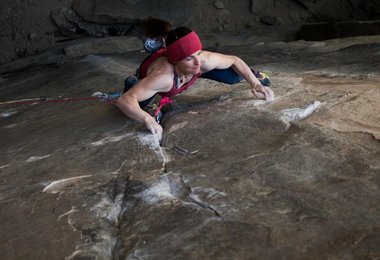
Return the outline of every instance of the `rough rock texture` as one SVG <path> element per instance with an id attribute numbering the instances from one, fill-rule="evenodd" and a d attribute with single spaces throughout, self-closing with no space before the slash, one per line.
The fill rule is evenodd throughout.
<path id="1" fill-rule="evenodd" d="M 133 1 L 98 0 L 73 0 L 73 10 L 77 12 L 85 21 L 105 24 L 114 23 L 129 23 L 148 16 L 159 17 L 165 19 L 170 17 L 174 24 L 184 24 L 190 20 L 192 12 L 192 4 L 190 0 L 175 1 L 171 0 L 151 1 L 147 0 Z"/>
<path id="2" fill-rule="evenodd" d="M 321 20 L 330 21 L 342 21 L 362 19 L 379 19 L 380 11 L 379 7 L 380 1 L 378 0 L 348 0 L 350 1 L 340 0 L 335 1 L 321 0 L 317 1 L 311 0 L 295 0 L 292 2 L 296 2 L 310 13 L 317 17 Z"/>
<path id="3" fill-rule="evenodd" d="M 64 36 L 69 36 L 85 34 L 91 36 L 99 37 L 110 36 L 114 36 L 127 35 L 133 26 L 134 25 L 126 23 L 122 24 L 121 23 L 115 24 L 100 24 L 88 22 L 86 21 L 75 12 L 71 9 L 62 8 L 54 10 L 49 14 L 57 28 L 57 34 Z"/>
<path id="4" fill-rule="evenodd" d="M 276 31 L 282 31 L 282 34 L 286 34 L 289 26 L 293 26 L 286 38 L 290 40 L 295 40 L 293 31 L 302 24 L 313 22 L 330 22 L 380 19 L 379 0 L 336 0 L 332 1 L 322 0 L 289 0 L 277 1 L 255 0 L 227 0 L 219 1 L 211 0 L 175 1 L 171 0 L 159 1 L 106 0 L 101 1 L 91 0 L 35 0 L 23 1 L 3 0 L 0 11 L 0 64 L 5 63 L 38 53 L 52 47 L 60 46 L 62 42 L 71 41 L 86 37 L 120 36 L 137 34 L 133 29 L 137 20 L 150 16 L 163 18 L 168 20 L 175 26 L 187 26 L 203 33 L 253 33 L 258 37 L 265 37 L 266 26 L 277 27 Z M 359 31 L 354 35 L 361 35 Z"/>
<path id="5" fill-rule="evenodd" d="M 302 25 L 298 33 L 299 38 L 304 40 L 311 41 L 321 41 L 331 39 L 357 36 L 359 31 L 361 36 L 370 35 L 380 35 L 380 21 L 359 21 L 337 22 L 330 22 L 316 23 L 306 24 Z"/>
<path id="6" fill-rule="evenodd" d="M 128 36 L 122 37 L 110 37 L 106 38 L 98 39 L 94 41 L 89 41 L 80 43 L 64 48 L 65 54 L 69 57 L 79 57 L 94 54 L 121 54 L 127 52 L 136 50 L 140 50 L 142 46 L 141 40 L 136 37 Z"/>
<path id="7" fill-rule="evenodd" d="M 55 32 L 57 29 L 50 19 L 49 14 L 50 11 L 68 5 L 67 1 L 52 0 L 46 1 L 38 0 L 24 1 L 4 0 L 1 5 L 0 14 L 0 63 L 3 63 L 30 55 L 52 47 L 56 42 Z"/>
<path id="8" fill-rule="evenodd" d="M 195 86 L 178 97 L 163 121 L 165 132 L 161 144 L 139 124 L 128 119 L 112 106 L 98 101 L 90 101 L 9 106 L 0 105 L 0 146 L 0 220 L 2 224 L 0 250 L 3 259 L 276 259 L 376 259 L 380 257 L 380 206 L 380 143 L 379 92 L 380 74 L 380 37 L 359 37 L 321 42 L 283 42 L 225 47 L 217 46 L 214 50 L 238 55 L 251 65 L 270 74 L 277 100 L 269 104 L 252 97 L 246 82 L 231 86 L 207 80 L 199 80 Z M 107 92 L 121 91 L 124 77 L 133 72 L 145 55 L 138 50 L 120 55 L 91 55 L 81 58 L 69 58 L 61 53 L 51 54 L 50 64 L 43 58 L 30 63 L 28 69 L 1 75 L 0 101 L 24 99 L 34 97 L 87 97 L 96 91 Z"/>

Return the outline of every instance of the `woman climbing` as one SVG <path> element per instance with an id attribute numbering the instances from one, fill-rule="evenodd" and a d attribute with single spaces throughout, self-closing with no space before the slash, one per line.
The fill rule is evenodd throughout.
<path id="1" fill-rule="evenodd" d="M 269 88 L 269 82 L 266 78 L 264 83 L 260 81 L 246 63 L 236 56 L 228 55 L 202 50 L 202 44 L 197 34 L 193 31 L 185 27 L 180 27 L 170 31 L 166 34 L 162 33 L 165 45 L 155 51 L 143 61 L 138 70 L 136 76 L 129 76 L 125 82 L 125 92 L 114 104 L 124 113 L 129 117 L 145 125 L 150 131 L 161 139 L 163 131 L 162 126 L 156 121 L 154 117 L 143 110 L 152 100 L 157 93 L 163 98 L 162 106 L 165 102 L 170 102 L 169 98 L 179 94 L 193 85 L 197 78 L 204 77 L 219 81 L 224 83 L 233 84 L 245 79 L 251 86 L 252 93 L 257 97 L 259 92 L 263 94 L 267 103 L 274 99 L 273 91 Z M 263 86 L 266 82 L 268 86 Z"/>

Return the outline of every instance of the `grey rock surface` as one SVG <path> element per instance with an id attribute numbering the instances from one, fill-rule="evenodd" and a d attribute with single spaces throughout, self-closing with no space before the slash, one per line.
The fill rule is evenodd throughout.
<path id="1" fill-rule="evenodd" d="M 85 21 L 104 24 L 115 23 L 129 23 L 145 17 L 151 16 L 163 19 L 171 18 L 173 24 L 184 24 L 190 20 L 192 13 L 192 4 L 190 0 L 176 1 L 171 0 L 151 1 L 147 0 L 133 1 L 126 1 L 104 0 L 100 1 L 96 0 L 73 0 L 73 8 Z"/>
<path id="2" fill-rule="evenodd" d="M 58 33 L 63 36 L 68 36 L 84 34 L 93 36 L 98 37 L 102 37 L 111 35 L 114 36 L 120 36 L 127 35 L 129 30 L 131 30 L 132 24 L 104 24 L 92 23 L 84 21 L 80 16 L 71 9 L 63 8 L 54 10 L 49 14 L 57 28 Z"/>
<path id="3" fill-rule="evenodd" d="M 111 37 L 94 40 L 87 41 L 72 45 L 64 48 L 65 54 L 69 57 L 77 57 L 89 55 L 94 54 L 102 55 L 107 54 L 121 54 L 127 52 L 134 51 L 142 49 L 142 41 L 136 37 L 132 36 L 125 36 L 121 37 Z"/>
<path id="4" fill-rule="evenodd" d="M 335 258 L 358 259 L 380 257 L 380 207 L 378 202 L 380 198 L 380 135 L 379 100 L 380 42 L 378 37 L 359 37 L 321 42 L 285 42 L 213 47 L 217 51 L 239 55 L 250 65 L 269 74 L 276 99 L 270 104 L 252 97 L 246 81 L 232 86 L 201 79 L 195 86 L 176 98 L 171 111 L 163 119 L 164 135 L 161 143 L 139 124 L 127 118 L 111 105 L 96 101 L 88 101 L 9 106 L 1 105 L 0 130 L 0 160 L 1 254 L 4 259 L 221 259 Z M 114 55 L 92 55 L 74 59 L 64 56 L 52 63 L 38 65 L 38 60 L 21 71 L 0 75 L 0 102 L 35 97 L 87 97 L 96 91 L 105 92 L 121 91 L 124 78 L 133 72 L 146 54 L 137 51 Z"/>
<path id="5" fill-rule="evenodd" d="M 138 21 L 149 16 L 158 17 L 168 20 L 174 27 L 181 26 L 186 26 L 203 33 L 214 33 L 218 32 L 233 33 L 253 32 L 259 38 L 265 38 L 268 24 L 280 31 L 285 27 L 299 28 L 303 24 L 314 22 L 364 21 L 380 19 L 379 0 L 335 0 L 331 1 L 321 0 L 284 0 L 280 1 L 252 0 L 235 0 L 221 1 L 209 0 L 175 1 L 169 0 L 161 1 L 107 0 L 100 1 L 92 0 L 35 0 L 23 1 L 3 0 L 0 12 L 0 64 L 6 63 L 34 55 L 52 48 L 59 47 L 61 43 L 89 36 L 98 37 L 135 35 L 134 28 Z M 361 35 L 361 27 L 354 27 L 356 35 Z M 291 32 L 287 37 L 287 41 L 296 40 Z M 282 35 L 288 31 L 282 31 Z"/>

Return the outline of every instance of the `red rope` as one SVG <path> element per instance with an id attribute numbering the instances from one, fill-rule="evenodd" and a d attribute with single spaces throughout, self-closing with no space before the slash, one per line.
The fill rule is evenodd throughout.
<path id="1" fill-rule="evenodd" d="M 108 99 L 107 99 L 99 97 L 83 97 L 81 98 L 62 98 L 58 99 L 50 98 L 40 98 L 28 100 L 20 100 L 14 101 L 0 102 L 0 105 L 11 105 L 15 104 L 18 105 L 29 104 L 48 103 L 68 102 L 84 101 L 89 100 L 97 100 L 102 99 L 107 101 L 111 101 Z"/>

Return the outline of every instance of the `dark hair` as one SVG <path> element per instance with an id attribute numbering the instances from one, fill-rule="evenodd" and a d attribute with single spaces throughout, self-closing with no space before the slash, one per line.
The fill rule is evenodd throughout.
<path id="1" fill-rule="evenodd" d="M 166 45 L 169 45 L 174 42 L 180 38 L 181 38 L 186 35 L 192 32 L 191 30 L 185 27 L 179 27 L 175 29 L 170 31 L 167 36 L 166 41 Z"/>
<path id="2" fill-rule="evenodd" d="M 151 38 L 156 38 L 164 36 L 166 36 L 171 29 L 172 31 L 172 27 L 170 23 L 162 19 L 150 17 L 148 17 L 140 22 L 141 26 L 143 26 L 145 31 L 145 36 Z"/>

